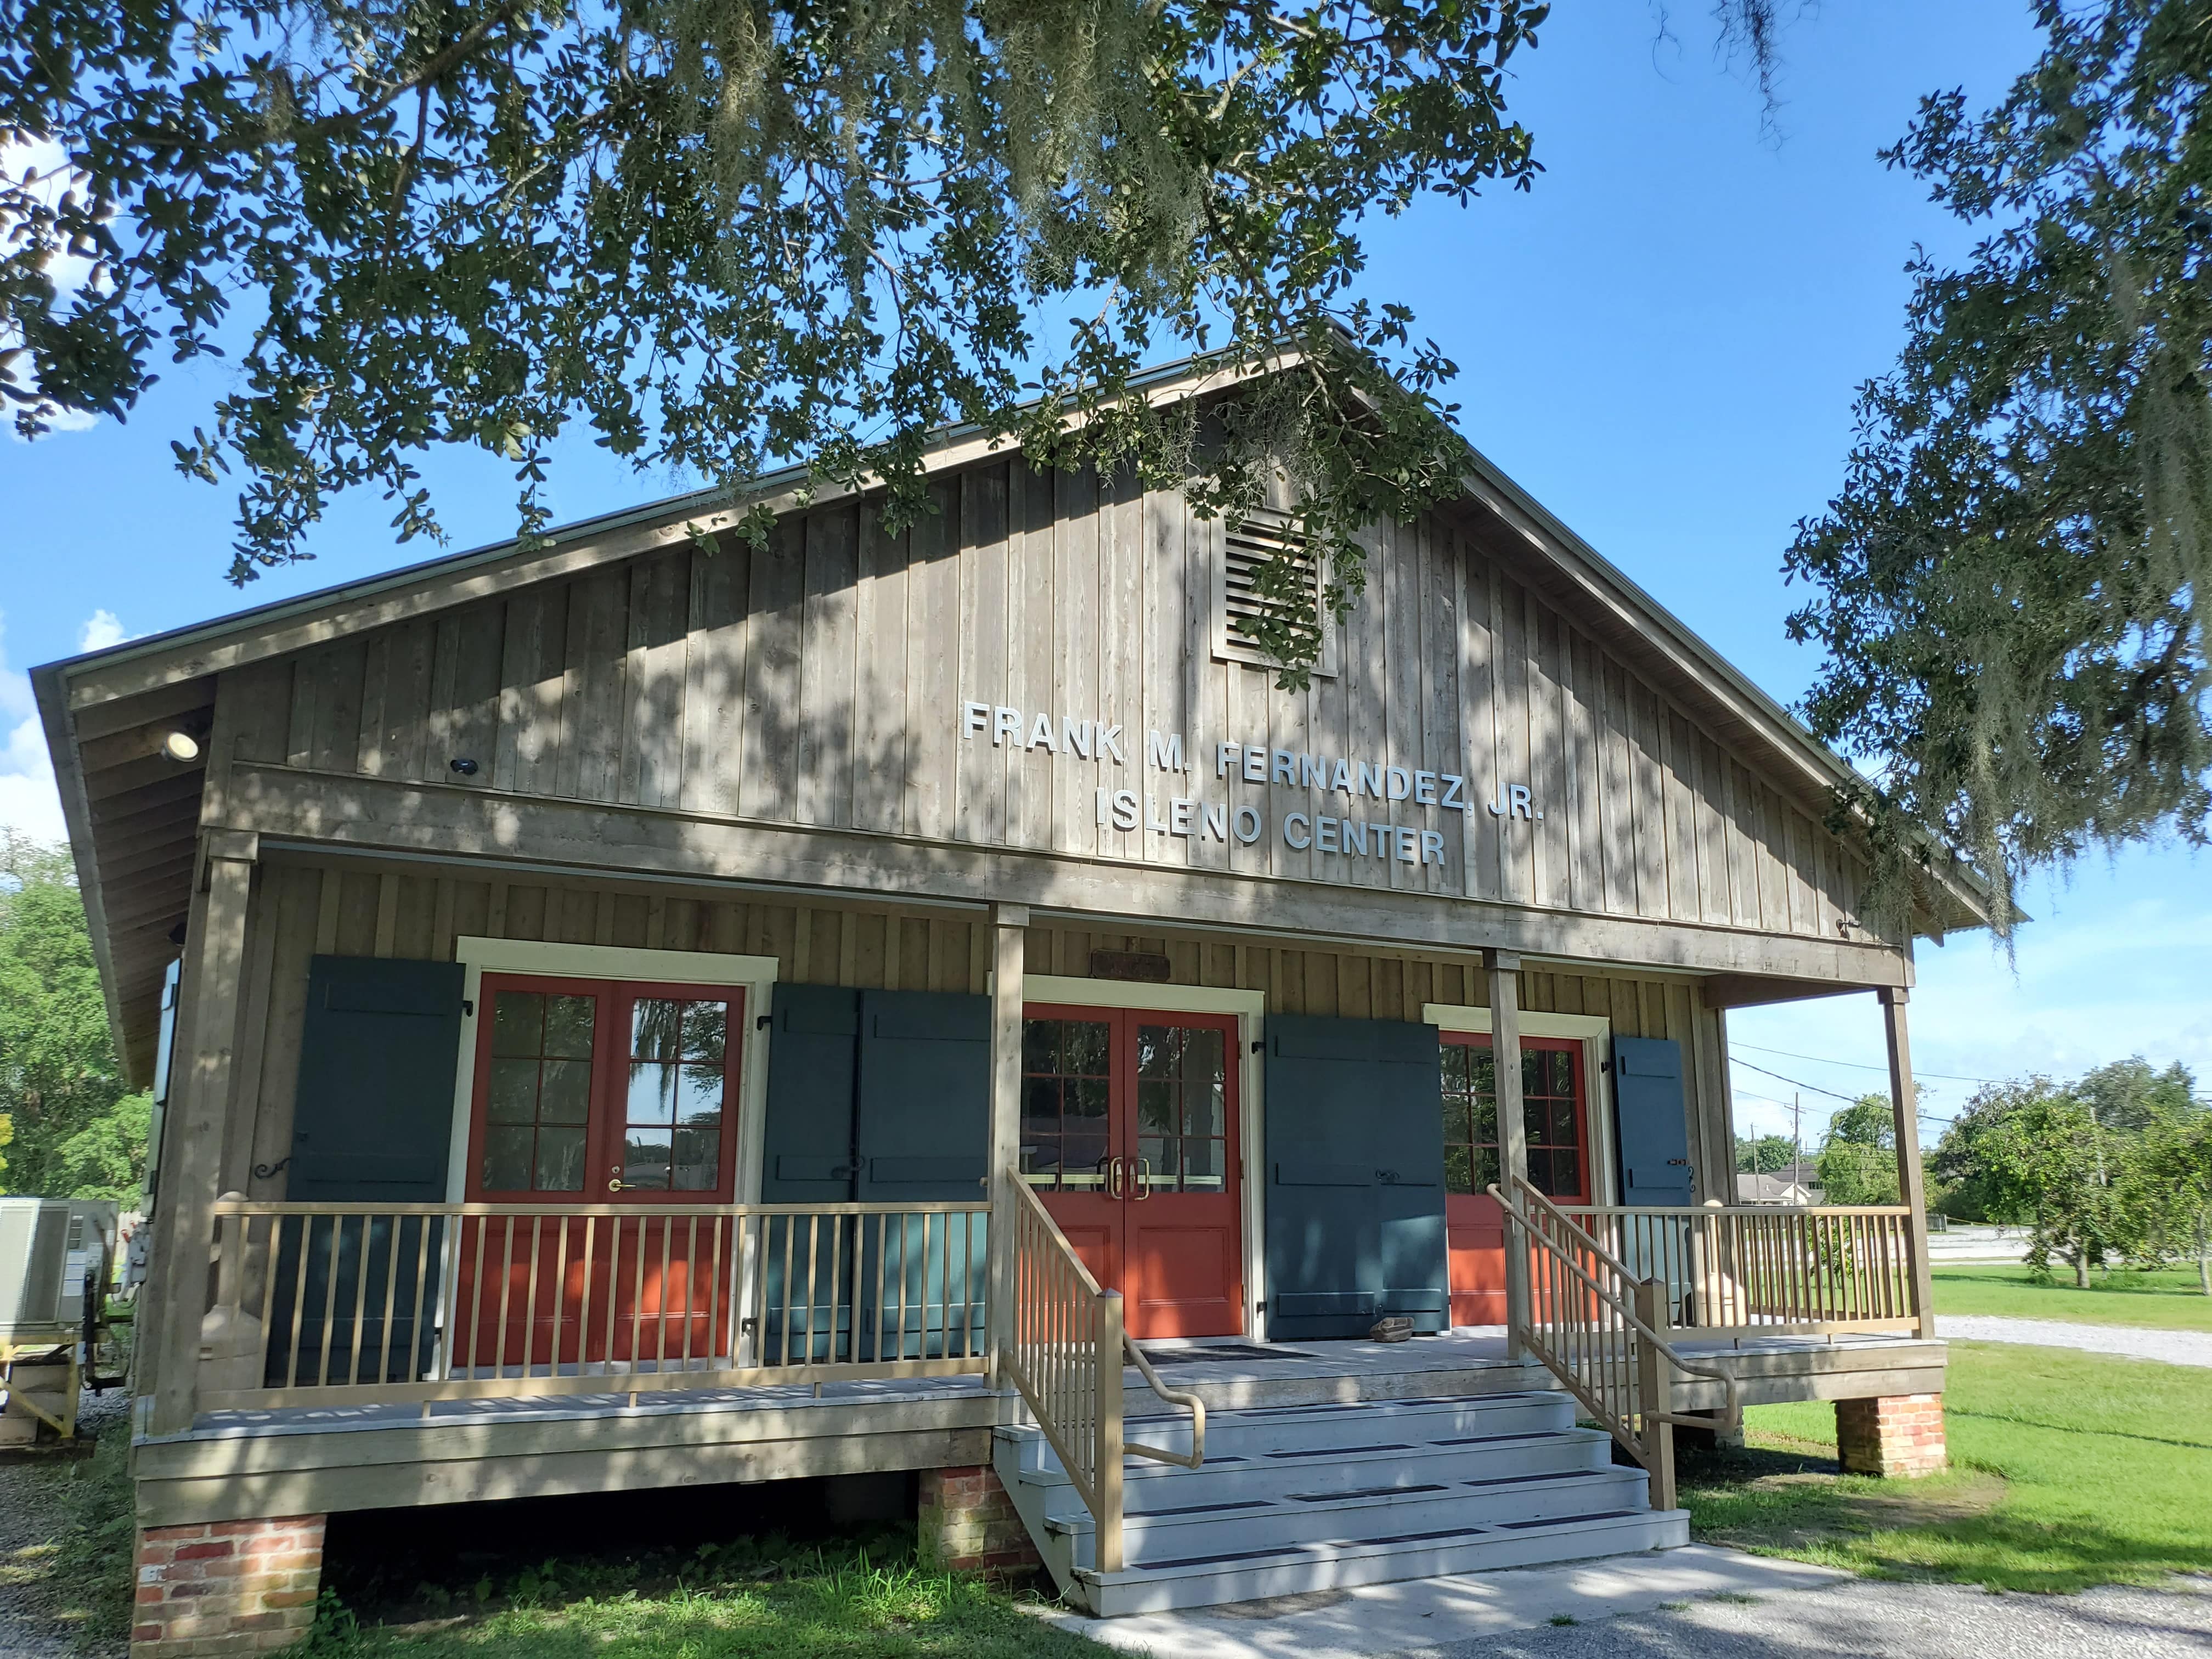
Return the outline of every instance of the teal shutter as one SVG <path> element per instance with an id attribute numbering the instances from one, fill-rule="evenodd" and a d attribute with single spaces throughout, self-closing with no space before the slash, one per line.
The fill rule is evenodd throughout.
<path id="1" fill-rule="evenodd" d="M 991 1104 L 990 999 L 963 994 L 868 991 L 861 996 L 861 1032 L 855 1121 L 859 1199 L 871 1202 L 971 1201 L 987 1197 Z M 919 1218 L 888 1231 L 878 1261 L 875 1229 L 871 1229 L 863 1273 L 866 1318 L 882 1358 L 932 1358 L 981 1351 L 988 1264 L 988 1225 L 978 1217 L 971 1225 L 955 1220 L 945 1249 L 927 1249 Z M 878 1278 L 883 1284 L 881 1305 L 875 1304 Z"/>
<path id="2" fill-rule="evenodd" d="M 766 1097 L 762 1200 L 769 1203 L 843 1202 L 854 1195 L 854 1110 L 858 1062 L 860 993 L 851 989 L 807 985 L 779 985 L 774 990 Z"/>
<path id="3" fill-rule="evenodd" d="M 764 1136 L 764 1203 L 904 1202 L 981 1199 L 986 1193 L 990 1108 L 989 999 L 973 995 L 780 985 L 775 990 Z M 849 1301 L 853 1251 L 860 1250 L 862 1359 L 932 1357 L 961 1352 L 964 1322 L 967 1352 L 981 1352 L 988 1234 L 981 1218 L 927 1247 L 921 1222 L 882 1224 L 870 1218 L 861 1228 L 769 1219 L 764 1236 L 770 1325 L 762 1334 L 768 1364 L 793 1363 L 850 1352 L 849 1309 L 831 1316 L 830 1262 L 840 1263 L 836 1302 Z M 782 1318 L 787 1227 L 793 1280 L 804 1279 L 811 1243 L 815 1283 L 793 1283 L 788 1336 Z"/>
<path id="4" fill-rule="evenodd" d="M 445 1200 L 459 1048 L 464 969 L 458 963 L 317 956 L 311 959 L 287 1190 L 291 1200 L 402 1204 Z M 281 1385 L 295 1361 L 301 1380 L 315 1380 L 320 1370 L 325 1304 L 341 1310 L 326 1381 L 375 1382 L 380 1359 L 386 1380 L 404 1380 L 428 1362 L 432 1336 L 429 1300 L 434 1295 L 444 1231 L 434 1218 L 287 1218 L 277 1238 L 268 1377 Z M 290 1328 L 295 1294 L 300 1297 L 300 1343 L 290 1360 L 274 1339 Z M 359 1354 L 346 1345 L 356 1305 L 363 1309 Z M 422 1284 L 417 1264 L 426 1261 L 432 1283 Z M 388 1349 L 383 1310 L 392 1308 Z"/>
<path id="5" fill-rule="evenodd" d="M 1376 1317 L 1408 1315 L 1419 1332 L 1441 1332 L 1449 1323 L 1438 1035 L 1428 1024 L 1275 1016 L 1268 1019 L 1267 1255 L 1268 1335 L 1279 1341 L 1363 1336 Z"/>
<path id="6" fill-rule="evenodd" d="M 1613 1041 L 1613 1081 L 1623 1203 L 1638 1206 L 1688 1206 L 1696 1203 L 1694 1176 L 1689 1154 L 1686 1107 L 1680 1044 L 1674 1040 L 1617 1037 Z"/>

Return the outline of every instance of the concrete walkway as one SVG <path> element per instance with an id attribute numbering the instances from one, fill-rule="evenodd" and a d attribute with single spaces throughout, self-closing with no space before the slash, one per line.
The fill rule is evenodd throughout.
<path id="1" fill-rule="evenodd" d="M 2212 1334 L 1982 1316 L 1937 1316 L 1938 1335 L 1948 1340 L 1978 1340 L 2060 1347 L 2194 1366 L 2212 1367 Z"/>
<path id="2" fill-rule="evenodd" d="M 1831 1584 L 1849 1576 L 1807 1564 L 1761 1558 L 1709 1546 L 1694 1546 L 1578 1564 L 1322 1591 L 1239 1605 L 1097 1620 L 1066 1613 L 1048 1615 L 1054 1621 L 1116 1650 L 1164 1659 L 1358 1659 L 1429 1649 L 1477 1637 L 1547 1626 L 1555 1615 L 1579 1621 L 1606 1620 L 1712 1595 L 1762 1596 Z"/>
<path id="3" fill-rule="evenodd" d="M 2104 1587 L 2074 1595 L 1991 1595 L 1970 1586 L 1869 1582 L 1814 1567 L 1698 1547 L 1607 1562 L 1294 1596 L 1239 1607 L 1103 1621 L 1048 1615 L 1115 1650 L 1160 1659 L 1371 1659 L 1417 1654 L 1423 1659 L 1988 1659 L 1992 1653 L 2087 1659 L 2200 1659 L 2212 1646 L 2212 1579 L 2180 1580 L 2160 1590 Z"/>

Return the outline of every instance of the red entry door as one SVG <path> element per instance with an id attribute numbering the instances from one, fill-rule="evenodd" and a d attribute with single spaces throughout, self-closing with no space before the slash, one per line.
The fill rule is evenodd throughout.
<path id="1" fill-rule="evenodd" d="M 1237 1038 L 1235 1016 L 1031 1006 L 1026 1011 L 1021 1169 L 1100 1284 L 1122 1291 L 1128 1331 L 1139 1339 L 1240 1334 L 1243 1329 L 1243 1250 L 1238 1176 Z"/>
<path id="2" fill-rule="evenodd" d="M 1442 1103 L 1446 1161 L 1446 1214 L 1451 1320 L 1457 1326 L 1506 1324 L 1504 1221 L 1502 1208 L 1486 1189 L 1499 1179 L 1500 1161 L 1492 1040 L 1488 1034 L 1446 1031 L 1442 1037 Z M 1589 1194 L 1586 1099 L 1582 1045 L 1573 1040 L 1522 1036 L 1522 1079 L 1530 1182 L 1562 1204 L 1588 1202 Z"/>
<path id="3" fill-rule="evenodd" d="M 723 1217 L 675 1218 L 629 1212 L 732 1201 L 744 1000 L 735 988 L 486 975 L 483 979 L 467 1183 L 469 1200 L 532 1207 L 533 1216 L 468 1218 L 460 1232 L 453 1364 L 461 1370 L 508 1374 L 600 1362 L 702 1364 L 731 1353 L 733 1223 Z M 583 1206 L 613 1206 L 616 1213 L 572 1214 Z"/>

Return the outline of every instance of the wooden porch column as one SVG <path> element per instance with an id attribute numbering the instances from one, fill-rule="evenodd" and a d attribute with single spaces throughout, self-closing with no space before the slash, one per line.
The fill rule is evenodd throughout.
<path id="1" fill-rule="evenodd" d="M 1918 1138 L 1917 1102 L 1913 1085 L 1905 1007 L 1909 994 L 1904 987 L 1884 987 L 1878 989 L 1886 1035 L 1901 1204 L 1908 1209 L 1907 1233 L 1911 1273 L 1920 1337 L 1931 1340 L 1936 1334 L 1928 1238 L 1925 1189 Z"/>
<path id="2" fill-rule="evenodd" d="M 1511 951 L 1486 949 L 1484 953 L 1491 1015 L 1496 1103 L 1499 1133 L 1501 1189 L 1513 1195 L 1516 1179 L 1525 1180 L 1528 1169 L 1517 998 L 1520 955 Z M 1506 1237 L 1505 1267 L 1510 1356 L 1519 1358 L 1526 1352 L 1521 1336 L 1530 1326 L 1532 1311 L 1528 1261 L 1526 1248 L 1516 1244 L 1510 1226 Z"/>
<path id="3" fill-rule="evenodd" d="M 999 1386 L 998 1355 L 1011 1345 L 1012 1328 L 1012 1223 L 1017 1199 L 1012 1172 L 1018 1159 L 1024 994 L 1026 905 L 994 904 L 991 917 L 994 940 L 992 979 L 990 1163 L 988 1188 L 993 1206 L 989 1233 L 990 1362 L 993 1385 Z"/>
<path id="4" fill-rule="evenodd" d="M 195 1413 L 203 1316 L 207 1310 L 211 1206 L 218 1194 L 226 1123 L 232 1092 L 233 1054 L 242 989 L 247 914 L 258 837 L 249 832 L 213 830 L 207 834 L 203 866 L 204 892 L 197 937 L 188 939 L 185 982 L 191 987 L 192 1018 L 177 1058 L 163 1139 L 174 1148 L 160 1194 L 155 1288 L 161 1311 L 149 1431 L 158 1434 L 189 1429 Z"/>

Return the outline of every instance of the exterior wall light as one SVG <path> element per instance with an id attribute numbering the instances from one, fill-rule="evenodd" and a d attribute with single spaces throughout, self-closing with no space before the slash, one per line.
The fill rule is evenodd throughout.
<path id="1" fill-rule="evenodd" d="M 165 735 L 161 741 L 160 752 L 171 761 L 181 764 L 187 764 L 200 759 L 202 752 L 201 744 L 193 737 L 184 731 L 173 731 Z"/>
<path id="2" fill-rule="evenodd" d="M 465 777 L 473 776 L 479 771 L 479 764 L 475 759 L 468 757 L 455 757 L 449 761 L 450 769 L 456 774 Z"/>

